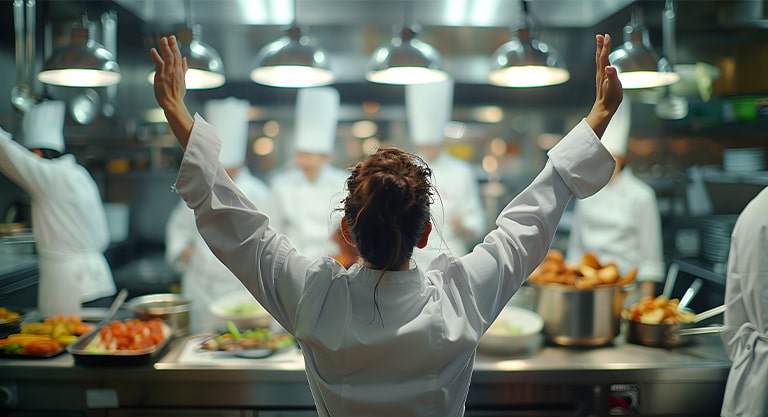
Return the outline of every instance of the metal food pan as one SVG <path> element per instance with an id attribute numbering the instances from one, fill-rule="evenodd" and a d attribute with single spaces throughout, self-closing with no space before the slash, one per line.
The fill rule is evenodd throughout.
<path id="1" fill-rule="evenodd" d="M 167 324 L 163 323 L 163 331 L 166 336 L 163 341 L 159 345 L 149 348 L 138 350 L 130 350 L 109 352 L 101 351 L 95 351 L 89 348 L 99 336 L 101 326 L 82 336 L 78 340 L 67 347 L 67 351 L 73 355 L 76 365 L 91 366 L 115 366 L 138 365 L 146 365 L 153 364 L 157 359 L 161 355 L 165 352 L 172 337 L 172 332 L 170 328 Z"/>

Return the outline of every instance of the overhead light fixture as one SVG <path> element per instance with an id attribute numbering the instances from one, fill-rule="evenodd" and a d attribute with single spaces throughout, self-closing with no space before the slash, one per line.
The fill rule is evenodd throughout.
<path id="1" fill-rule="evenodd" d="M 443 81 L 449 79 L 449 74 L 442 69 L 440 53 L 431 45 L 417 38 L 420 28 L 416 25 L 410 25 L 402 27 L 395 25 L 393 29 L 393 36 L 389 42 L 379 47 L 373 52 L 366 77 L 368 81 L 376 83 L 404 85 Z"/>
<path id="2" fill-rule="evenodd" d="M 528 12 L 527 3 L 523 0 L 521 17 L 523 21 L 516 30 L 512 31 L 511 40 L 498 47 L 494 52 L 491 58 L 489 81 L 492 85 L 504 87 L 527 88 L 557 85 L 564 83 L 570 79 L 570 74 L 565 65 L 555 50 L 545 43 L 536 39 L 529 30 L 529 26 L 535 29 L 536 25 Z"/>
<path id="3" fill-rule="evenodd" d="M 256 66 L 250 73 L 250 79 L 257 83 L 273 87 L 292 88 L 301 88 L 328 85 L 334 83 L 334 75 L 331 70 L 329 56 L 325 51 L 312 45 L 308 36 L 304 35 L 296 22 L 286 29 L 284 36 L 264 46 L 256 56 Z"/>
<path id="4" fill-rule="evenodd" d="M 181 55 L 186 58 L 188 69 L 185 75 L 185 83 L 187 89 L 212 89 L 222 86 L 226 80 L 223 61 L 216 49 L 206 44 L 201 41 L 202 33 L 202 28 L 200 24 L 189 24 L 178 33 L 179 47 Z M 148 76 L 148 80 L 152 85 L 154 82 L 155 71 L 153 70 Z"/>
<path id="5" fill-rule="evenodd" d="M 653 48 L 650 42 L 647 28 L 643 23 L 641 10 L 635 5 L 632 12 L 631 20 L 623 29 L 623 44 L 609 54 L 610 64 L 617 68 L 620 81 L 624 89 L 634 89 L 651 88 L 671 85 L 680 79 L 679 74 L 675 73 L 671 64 L 665 57 L 660 57 Z"/>
<path id="6" fill-rule="evenodd" d="M 121 75 L 119 66 L 115 59 L 113 54 L 102 45 L 94 40 L 95 29 L 93 24 L 87 20 L 87 17 L 83 14 L 82 23 L 73 25 L 70 43 L 54 52 L 45 62 L 42 69 L 37 76 L 38 80 L 46 84 L 71 87 L 100 87 L 112 85 L 119 83 L 121 79 Z"/>

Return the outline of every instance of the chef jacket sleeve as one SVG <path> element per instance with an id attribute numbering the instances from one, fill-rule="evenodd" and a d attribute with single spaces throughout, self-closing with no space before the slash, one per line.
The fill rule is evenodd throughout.
<path id="1" fill-rule="evenodd" d="M 496 226 L 471 253 L 460 259 L 468 280 L 468 285 L 487 328 L 528 276 L 543 260 L 550 246 L 560 219 L 572 196 L 582 198 L 592 195 L 609 182 L 615 166 L 615 160 L 602 144 L 586 122 L 582 121 L 548 153 L 549 159 L 545 166 L 532 183 L 512 200 L 502 211 L 496 221 Z"/>
<path id="2" fill-rule="evenodd" d="M 46 184 L 51 183 L 51 178 L 55 178 L 57 171 L 53 165 L 47 160 L 38 156 L 17 142 L 11 139 L 11 135 L 0 128 L 0 172 L 33 197 L 38 196 L 47 189 Z"/>
<path id="3" fill-rule="evenodd" d="M 283 327 L 292 332 L 294 328 L 296 308 L 304 286 L 303 282 L 312 260 L 298 254 L 286 238 L 270 226 L 268 217 L 263 213 L 239 190 L 218 161 L 220 142 L 213 127 L 197 114 L 175 186 L 179 194 L 195 212 L 196 221 L 199 231 L 214 254 L 233 272 L 264 307 Z"/>

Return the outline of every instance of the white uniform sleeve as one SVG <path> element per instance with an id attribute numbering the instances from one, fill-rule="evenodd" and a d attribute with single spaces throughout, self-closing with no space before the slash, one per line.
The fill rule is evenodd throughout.
<path id="1" fill-rule="evenodd" d="M 586 122 L 582 121 L 548 153 L 549 159 L 544 168 L 528 187 L 515 197 L 502 211 L 496 221 L 497 228 L 489 233 L 483 242 L 470 253 L 460 259 L 468 277 L 470 289 L 476 300 L 495 300 L 489 305 L 478 305 L 478 310 L 489 326 L 529 274 L 539 265 L 546 255 L 561 217 L 572 196 L 583 198 L 593 194 L 607 184 L 614 170 L 615 162 Z"/>
<path id="2" fill-rule="evenodd" d="M 310 259 L 298 254 L 285 237 L 270 227 L 268 217 L 257 209 L 231 180 L 217 159 L 220 147 L 220 142 L 212 126 L 196 114 L 188 145 L 185 152 L 176 184 L 177 191 L 194 211 L 199 231 L 212 251 L 240 280 L 273 317 L 288 331 L 293 331 L 297 306 L 304 287 L 304 280 L 311 263 Z"/>
<path id="3" fill-rule="evenodd" d="M 37 196 L 47 188 L 44 186 L 50 182 L 49 177 L 57 175 L 57 170 L 52 168 L 45 158 L 41 158 L 12 139 L 8 133 L 0 129 L 0 172 L 29 194 L 32 196 Z"/>

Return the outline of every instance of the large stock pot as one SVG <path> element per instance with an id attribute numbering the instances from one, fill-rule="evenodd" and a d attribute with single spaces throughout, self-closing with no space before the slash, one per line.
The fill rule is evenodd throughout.
<path id="1" fill-rule="evenodd" d="M 621 315 L 625 296 L 625 292 L 621 285 L 600 285 L 587 289 L 579 289 L 573 286 L 554 283 L 534 284 L 535 292 L 534 303 L 535 311 L 543 317 L 545 323 L 543 332 L 547 340 L 555 344 L 566 346 L 598 346 L 608 344 L 620 333 Z"/>

